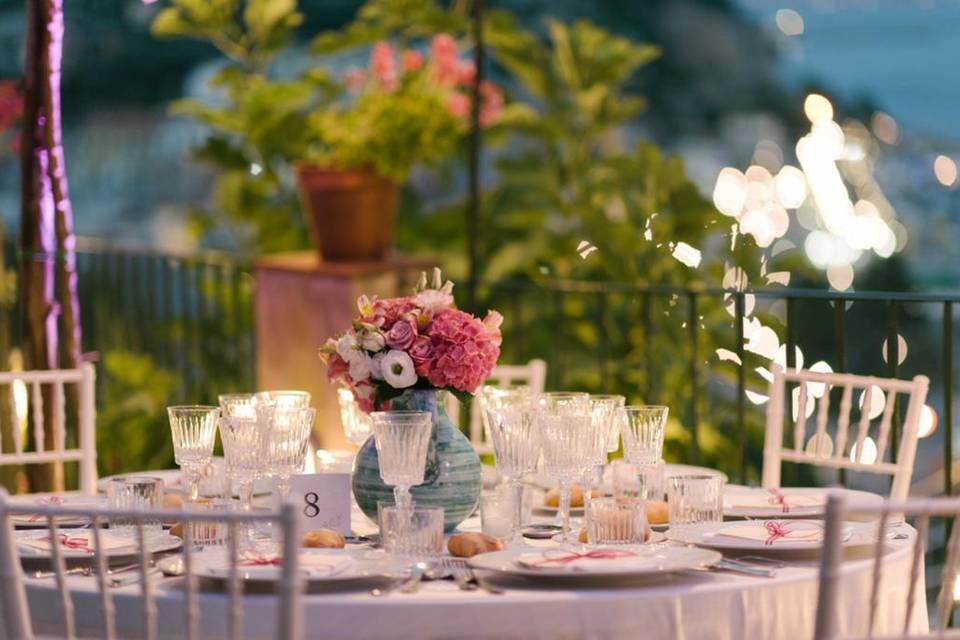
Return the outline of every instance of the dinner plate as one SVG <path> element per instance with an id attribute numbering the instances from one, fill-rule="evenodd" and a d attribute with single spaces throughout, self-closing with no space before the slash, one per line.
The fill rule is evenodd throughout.
<path id="1" fill-rule="evenodd" d="M 542 514 L 555 515 L 559 513 L 559 507 L 542 504 L 534 507 L 535 511 Z M 585 515 L 585 511 L 584 507 L 570 507 L 570 517 L 581 517 Z"/>
<path id="2" fill-rule="evenodd" d="M 801 533 L 816 530 L 823 531 L 823 521 L 809 520 L 771 519 L 694 525 L 680 529 L 672 528 L 666 532 L 667 540 L 725 551 L 777 552 L 782 551 L 818 551 L 822 546 L 822 536 L 818 539 L 791 539 L 789 532 Z M 846 522 L 844 525 L 842 547 L 851 548 L 876 544 L 877 528 L 874 523 L 854 522 Z M 764 539 L 751 539 L 722 535 L 722 530 L 746 525 L 765 526 L 767 522 L 780 523 L 787 533 L 786 537 L 768 536 Z"/>
<path id="3" fill-rule="evenodd" d="M 105 498 L 101 496 L 75 495 L 51 495 L 12 496 L 10 502 L 18 505 L 22 504 L 42 506 L 63 506 L 92 508 L 105 506 Z M 16 514 L 9 517 L 17 529 L 27 529 L 44 528 L 48 526 L 46 517 L 39 515 L 30 515 Z M 55 519 L 58 527 L 75 527 L 87 525 L 90 518 L 79 516 L 60 516 Z"/>
<path id="4" fill-rule="evenodd" d="M 705 548 L 660 544 L 585 547 L 581 546 L 558 547 L 545 550 L 534 547 L 514 548 L 476 555 L 468 559 L 468 563 L 472 568 L 517 576 L 540 578 L 601 577 L 632 577 L 662 575 L 694 569 L 705 569 L 719 562 L 722 557 L 720 553 Z M 571 562 L 565 559 L 576 553 L 581 554 L 594 554 L 597 558 L 577 558 Z M 635 554 L 624 558 L 623 553 Z"/>
<path id="5" fill-rule="evenodd" d="M 721 471 L 706 467 L 674 463 L 664 463 L 664 477 L 673 477 L 681 475 L 708 475 L 722 477 L 725 482 L 729 481 L 728 476 Z M 550 490 L 556 486 L 556 482 L 551 479 L 543 473 L 537 473 L 529 476 L 529 481 L 534 485 L 546 490 Z M 608 464 L 604 470 L 602 488 L 605 493 L 613 493 L 613 469 L 612 464 Z"/>
<path id="6" fill-rule="evenodd" d="M 724 516 L 731 518 L 820 518 L 824 516 L 827 496 L 831 493 L 842 493 L 846 500 L 848 508 L 869 507 L 878 506 L 883 500 L 881 496 L 869 492 L 837 488 L 804 488 L 794 487 L 777 489 L 776 492 L 783 496 L 787 503 L 786 510 L 779 499 L 778 494 L 766 489 L 749 487 L 729 486 L 724 489 Z M 730 503 L 738 496 L 747 496 L 758 502 L 766 501 L 767 505 L 735 506 Z M 813 498 L 817 503 L 812 505 L 790 504 L 791 496 L 800 496 Z"/>
<path id="7" fill-rule="evenodd" d="M 85 538 L 86 544 L 71 548 L 62 544 L 60 548 L 64 559 L 79 559 L 92 557 L 94 544 L 90 530 L 65 529 L 61 532 L 73 540 Z M 22 544 L 25 540 L 46 538 L 49 534 L 45 530 L 15 532 L 18 552 L 21 558 L 30 558 L 51 559 L 51 549 L 42 549 Z M 147 543 L 148 551 L 152 553 L 175 550 L 182 546 L 182 539 L 164 532 L 163 534 L 148 538 Z M 132 539 L 128 543 L 104 550 L 104 556 L 109 559 L 139 556 L 139 552 L 136 540 Z M 111 536 L 105 529 L 102 536 Z"/>
<path id="8" fill-rule="evenodd" d="M 309 582 L 331 582 L 370 579 L 401 575 L 407 564 L 380 551 L 328 549 L 300 549 L 300 573 Z M 255 582 L 278 582 L 282 576 L 282 567 L 277 555 L 242 553 L 238 575 L 241 580 Z M 230 579 L 230 568 L 227 549 L 212 546 L 201 553 L 194 553 L 191 557 L 193 575 L 219 580 Z M 164 557 L 157 562 L 158 569 L 170 575 L 183 575 L 185 567 L 182 555 Z"/>

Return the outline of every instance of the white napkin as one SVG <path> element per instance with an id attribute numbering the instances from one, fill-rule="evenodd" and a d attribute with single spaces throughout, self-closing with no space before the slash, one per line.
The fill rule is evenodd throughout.
<path id="1" fill-rule="evenodd" d="M 60 545 L 62 552 L 82 552 L 90 554 L 94 554 L 95 544 L 92 531 L 86 530 L 78 530 L 73 529 L 59 531 Z M 48 534 L 19 537 L 17 541 L 18 545 L 42 551 L 52 551 L 52 545 Z M 108 552 L 114 549 L 133 546 L 132 539 L 113 535 L 101 530 L 101 549 Z"/>
<path id="2" fill-rule="evenodd" d="M 727 493 L 724 497 L 724 504 L 726 508 L 735 509 L 769 509 L 773 511 L 784 511 L 784 505 L 788 510 L 795 508 L 810 508 L 826 505 L 826 495 L 797 494 L 799 493 L 781 494 L 765 491 Z M 786 505 L 780 502 L 781 496 Z"/>
<path id="3" fill-rule="evenodd" d="M 519 566 L 526 569 L 548 570 L 552 571 L 563 570 L 574 572 L 582 572 L 609 567 L 613 565 L 620 566 L 637 563 L 642 564 L 649 562 L 649 558 L 645 555 L 625 549 L 613 549 L 599 548 L 586 551 L 562 550 L 554 549 L 546 552 L 522 554 L 514 562 Z"/>
<path id="4" fill-rule="evenodd" d="M 822 542 L 824 532 L 821 526 L 807 522 L 784 520 L 770 520 L 768 521 L 750 521 L 727 525 L 717 531 L 715 535 L 759 541 L 769 545 L 786 542 L 804 542 L 817 543 Z"/>

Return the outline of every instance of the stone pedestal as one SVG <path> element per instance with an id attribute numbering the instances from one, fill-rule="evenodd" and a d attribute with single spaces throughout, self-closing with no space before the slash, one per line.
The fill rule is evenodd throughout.
<path id="1" fill-rule="evenodd" d="M 342 432 L 335 386 L 327 382 L 325 368 L 318 358 L 318 350 L 327 339 L 349 327 L 357 312 L 356 299 L 363 294 L 384 298 L 410 294 L 421 271 L 430 271 L 436 263 L 394 255 L 377 262 L 343 263 L 321 262 L 315 250 L 266 256 L 259 259 L 255 266 L 255 320 L 257 383 L 260 390 L 293 389 L 309 391 L 318 414 L 312 443 L 319 448 L 334 449 L 352 448 Z"/>

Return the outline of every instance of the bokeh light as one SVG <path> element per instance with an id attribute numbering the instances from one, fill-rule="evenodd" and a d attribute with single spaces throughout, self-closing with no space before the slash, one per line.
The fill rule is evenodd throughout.
<path id="1" fill-rule="evenodd" d="M 870 404 L 868 414 L 869 419 L 872 420 L 880 416 L 884 409 L 886 402 L 885 395 L 882 389 L 875 385 L 871 385 Z M 858 400 L 858 406 L 863 412 L 866 394 L 866 390 L 862 390 Z"/>
<path id="2" fill-rule="evenodd" d="M 957 165 L 953 159 L 944 155 L 938 155 L 935 160 L 933 167 L 935 176 L 938 182 L 946 187 L 952 187 L 957 184 L 958 172 Z"/>
<path id="3" fill-rule="evenodd" d="M 918 438 L 924 438 L 928 437 L 934 433 L 938 425 L 938 416 L 935 410 L 929 405 L 924 405 L 921 409 L 919 418 L 918 429 Z"/>
<path id="4" fill-rule="evenodd" d="M 871 464 L 876 463 L 878 451 L 876 443 L 870 436 L 866 436 L 863 441 L 862 452 L 858 451 L 857 443 L 854 442 L 850 452 L 850 460 L 853 462 L 858 462 L 862 464 Z"/>
<path id="5" fill-rule="evenodd" d="M 810 121 L 815 124 L 819 122 L 829 122 L 833 119 L 834 111 L 831 103 L 824 95 L 813 93 L 807 96 L 804 102 L 803 108 L 805 114 Z"/>
<path id="6" fill-rule="evenodd" d="M 908 347 L 906 339 L 901 335 L 898 334 L 897 345 L 897 355 L 898 365 L 902 364 L 906 359 L 908 351 Z M 882 344 L 882 357 L 885 364 L 888 360 L 888 341 L 885 337 Z"/>
<path id="7" fill-rule="evenodd" d="M 804 31 L 804 22 L 802 17 L 797 11 L 788 8 L 778 9 L 775 15 L 775 21 L 777 26 L 784 35 L 793 37 L 802 35 Z"/>
<path id="8" fill-rule="evenodd" d="M 881 141 L 890 145 L 895 145 L 899 142 L 900 136 L 900 130 L 895 120 L 889 115 L 883 112 L 876 112 L 871 119 L 871 128 L 874 135 Z"/>

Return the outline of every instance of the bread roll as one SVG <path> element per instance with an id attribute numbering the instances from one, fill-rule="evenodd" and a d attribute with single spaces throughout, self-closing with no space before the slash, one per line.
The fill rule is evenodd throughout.
<path id="1" fill-rule="evenodd" d="M 329 529 L 321 529 L 315 530 L 307 531 L 302 538 L 302 546 L 309 548 L 344 548 L 346 543 L 345 538 L 337 532 Z"/>
<path id="2" fill-rule="evenodd" d="M 647 500 L 646 507 L 647 522 L 650 524 L 667 524 L 669 520 L 668 504 L 664 501 L 656 500 Z"/>
<path id="3" fill-rule="evenodd" d="M 571 498 L 570 502 L 572 508 L 582 508 L 584 505 L 584 490 L 578 485 L 574 485 L 571 489 Z M 544 502 L 545 506 L 559 508 L 560 495 L 559 488 L 554 488 L 547 492 L 544 498 Z M 591 497 L 600 497 L 600 492 L 595 489 L 591 491 Z"/>
<path id="4" fill-rule="evenodd" d="M 458 557 L 470 557 L 482 553 L 501 550 L 504 548 L 504 544 L 498 539 L 487 534 L 471 532 L 455 534 L 449 538 L 447 546 L 451 555 Z"/>

